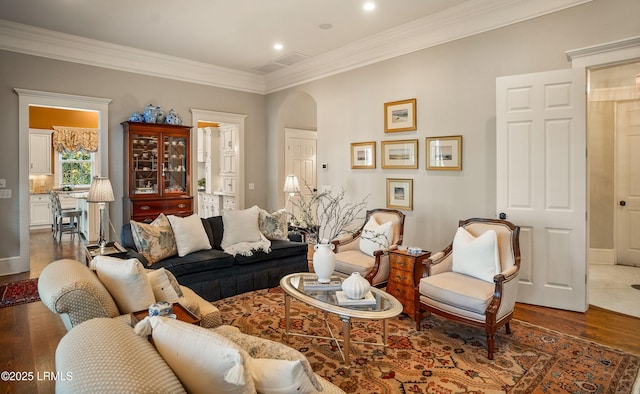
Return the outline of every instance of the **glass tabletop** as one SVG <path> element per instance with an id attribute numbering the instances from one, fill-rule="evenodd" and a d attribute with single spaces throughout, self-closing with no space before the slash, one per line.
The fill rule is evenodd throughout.
<path id="1" fill-rule="evenodd" d="M 305 296 L 318 302 L 341 308 L 357 311 L 368 312 L 383 312 L 397 309 L 399 302 L 391 295 L 383 291 L 372 286 L 371 289 L 371 295 L 375 300 L 375 305 L 373 302 L 362 305 L 345 305 L 338 302 L 338 298 L 336 292 L 341 291 L 340 285 L 347 276 L 336 275 L 332 275 L 330 284 L 317 284 L 317 275 L 312 273 L 299 273 L 286 276 L 283 280 L 285 291 L 291 289 L 294 291 L 287 291 L 298 299 L 298 296 Z M 296 297 L 296 292 L 299 293 Z"/>

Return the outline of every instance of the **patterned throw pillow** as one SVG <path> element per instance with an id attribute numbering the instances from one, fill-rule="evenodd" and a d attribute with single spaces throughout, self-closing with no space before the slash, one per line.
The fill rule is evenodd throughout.
<path id="1" fill-rule="evenodd" d="M 158 261 L 177 254 L 177 248 L 174 235 L 169 220 L 162 212 L 154 221 L 149 224 L 142 223 L 130 220 L 133 238 L 137 249 L 147 260 L 147 264 L 151 265 Z"/>
<path id="2" fill-rule="evenodd" d="M 266 210 L 261 210 L 259 216 L 259 229 L 266 238 L 270 240 L 288 240 L 288 230 L 287 211 L 282 209 L 270 214 Z"/>
<path id="3" fill-rule="evenodd" d="M 242 333 L 237 327 L 224 325 L 211 330 L 225 337 L 245 351 L 252 359 L 250 364 L 254 368 L 251 372 L 257 387 L 261 387 L 261 392 L 285 392 L 308 393 L 322 391 L 322 387 L 305 356 L 298 351 L 284 344 L 266 339 Z M 283 387 L 290 387 L 291 383 L 298 387 L 294 390 L 287 390 Z M 292 382 L 288 382 L 287 377 L 294 378 Z M 290 363 L 279 363 L 279 361 L 287 361 Z M 289 369 L 288 374 L 282 369 Z M 276 386 L 280 386 L 280 390 L 276 390 Z M 293 371 L 300 370 L 300 374 Z M 302 379 L 305 375 L 308 379 Z"/>

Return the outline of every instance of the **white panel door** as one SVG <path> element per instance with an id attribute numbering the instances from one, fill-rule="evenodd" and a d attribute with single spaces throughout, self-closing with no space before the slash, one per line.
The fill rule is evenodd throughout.
<path id="1" fill-rule="evenodd" d="M 617 152 L 616 174 L 618 206 L 617 219 L 617 227 L 616 264 L 640 266 L 640 100 L 617 103 L 616 124 Z"/>
<path id="2" fill-rule="evenodd" d="M 316 180 L 316 156 L 317 132 L 308 130 L 294 129 L 285 129 L 285 175 L 293 174 L 297 176 L 300 184 L 301 192 L 306 192 L 305 183 L 313 190 L 317 189 Z M 280 183 L 284 186 L 284 178 Z"/>
<path id="3" fill-rule="evenodd" d="M 508 220 L 521 227 L 520 243 L 522 255 L 518 302 L 583 312 L 587 309 L 586 276 L 586 96 L 585 69 L 569 69 L 497 78 L 496 91 L 497 118 L 497 208 L 499 213 L 505 213 Z"/>

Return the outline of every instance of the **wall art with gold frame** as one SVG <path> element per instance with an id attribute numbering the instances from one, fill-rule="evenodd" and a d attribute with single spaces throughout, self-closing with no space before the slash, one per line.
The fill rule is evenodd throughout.
<path id="1" fill-rule="evenodd" d="M 390 102 L 384 104 L 384 133 L 409 131 L 416 130 L 417 128 L 416 101 L 418 101 L 414 98 L 405 100 Z"/>
<path id="2" fill-rule="evenodd" d="M 367 142 L 351 143 L 351 169 L 376 169 L 376 141 Z"/>

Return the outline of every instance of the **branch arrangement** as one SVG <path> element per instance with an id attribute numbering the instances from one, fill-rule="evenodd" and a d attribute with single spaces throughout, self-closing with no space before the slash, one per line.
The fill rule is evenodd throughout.
<path id="1" fill-rule="evenodd" d="M 294 224 L 309 230 L 312 235 L 315 234 L 319 243 L 328 243 L 337 238 L 343 235 L 353 233 L 355 230 L 351 226 L 355 220 L 362 219 L 361 213 L 366 209 L 368 196 L 361 201 L 356 203 L 345 202 L 345 189 L 334 195 L 327 191 L 318 193 L 312 190 L 310 186 L 305 182 L 308 194 L 299 193 L 298 198 L 292 201 L 292 205 L 300 210 L 300 218 L 296 217 L 294 213 L 290 212 L 291 217 Z"/>

